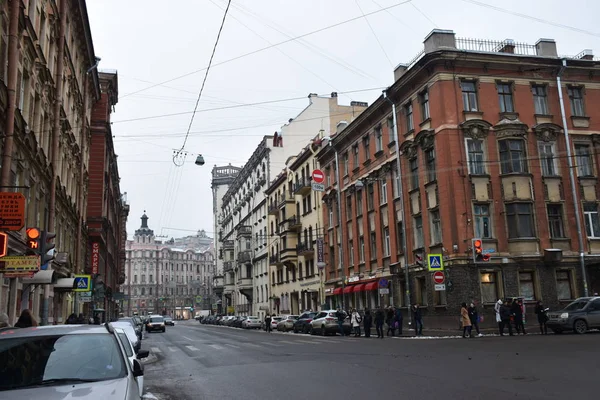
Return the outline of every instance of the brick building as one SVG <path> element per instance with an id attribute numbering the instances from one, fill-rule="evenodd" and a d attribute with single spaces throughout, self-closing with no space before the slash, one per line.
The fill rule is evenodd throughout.
<path id="1" fill-rule="evenodd" d="M 523 296 L 530 312 L 538 299 L 554 308 L 579 296 L 600 291 L 600 220 L 598 216 L 599 189 L 597 181 L 600 160 L 596 149 L 600 144 L 600 110 L 593 105 L 600 103 L 600 64 L 588 50 L 562 61 L 553 40 L 541 39 L 534 45 L 456 38 L 453 31 L 434 30 L 424 41 L 424 49 L 410 64 L 398 66 L 394 72 L 395 83 L 352 123 L 333 136 L 330 146 L 322 146 L 318 158 L 328 176 L 324 213 L 327 268 L 326 290 L 335 305 L 340 303 L 342 290 L 346 293 L 346 305 L 363 308 L 391 304 L 406 307 L 406 298 L 423 306 L 428 326 L 455 326 L 461 302 L 475 300 L 486 308 L 487 322 L 494 322 L 489 309 L 498 298 Z M 429 254 L 441 254 L 445 265 L 446 291 L 436 291 L 426 262 Z M 481 238 L 489 261 L 473 261 L 472 239 Z M 337 235 L 337 182 L 341 182 L 341 235 Z M 375 281 L 388 280 L 389 295 L 379 295 Z M 336 239 L 342 242 L 344 270 L 337 270 L 339 258 Z M 394 134 L 393 103 L 396 108 L 398 143 Z M 575 208 L 579 211 L 582 241 L 578 235 Z M 559 88 L 564 100 L 565 118 L 561 115 Z M 575 200 L 568 170 L 574 171 Z M 567 157 L 566 137 L 569 136 L 571 158 Z M 339 156 L 339 170 L 335 169 L 335 151 Z M 396 168 L 399 147 L 400 174 Z M 585 257 L 578 257 L 581 244 Z M 408 286 L 404 276 L 408 269 Z"/>
<path id="2" fill-rule="evenodd" d="M 117 316 L 117 301 L 120 297 L 112 295 L 119 292 L 119 286 L 125 282 L 125 246 L 127 238 L 125 227 L 129 210 L 129 206 L 120 192 L 120 180 L 111 127 L 111 115 L 118 100 L 118 76 L 116 72 L 99 72 L 99 78 L 101 93 L 100 99 L 93 106 L 91 118 L 91 132 L 89 164 L 89 182 L 87 200 L 88 250 L 89 256 L 85 263 L 87 273 L 92 274 L 95 278 L 94 309 L 106 309 L 106 317 Z"/>

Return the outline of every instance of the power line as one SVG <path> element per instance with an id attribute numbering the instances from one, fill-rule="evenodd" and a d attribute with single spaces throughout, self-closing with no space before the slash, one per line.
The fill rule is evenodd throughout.
<path id="1" fill-rule="evenodd" d="M 194 119 L 207 79 L 212 63 L 219 41 L 225 22 L 231 3 L 231 0 L 229 0 L 226 7 L 217 36 L 206 70 L 194 109 L 191 118 L 184 141 L 182 146 L 178 153 L 180 153 L 185 147 Z"/>
<path id="2" fill-rule="evenodd" d="M 362 15 L 365 16 L 365 20 L 372 33 L 376 40 L 379 46 L 389 63 L 393 69 L 394 65 L 391 60 L 389 56 L 383 46 L 379 38 L 371 24 L 365 14 L 360 5 L 358 0 L 355 0 L 355 2 Z"/>
<path id="3" fill-rule="evenodd" d="M 280 45 L 295 41 L 302 38 L 309 36 L 349 23 L 365 17 L 379 13 L 411 2 L 413 0 L 403 0 L 405 1 L 359 16 L 324 27 L 274 44 L 249 52 L 227 60 L 214 64 L 213 67 L 219 66 L 245 57 L 256 54 Z M 157 87 L 162 85 L 197 73 L 206 70 L 206 68 L 203 68 L 181 75 L 145 88 L 119 96 L 121 99 L 128 96 Z"/>
<path id="4" fill-rule="evenodd" d="M 437 24 L 428 16 L 412 2 L 411 1 L 411 6 L 414 8 L 424 17 L 430 22 L 431 22 L 434 27 L 439 28 Z"/>

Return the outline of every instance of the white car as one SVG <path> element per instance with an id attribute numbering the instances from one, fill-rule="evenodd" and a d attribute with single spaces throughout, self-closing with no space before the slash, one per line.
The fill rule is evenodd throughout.
<path id="1" fill-rule="evenodd" d="M 114 327 L 114 330 L 122 345 L 128 359 L 133 369 L 134 364 L 134 360 L 144 358 L 146 358 L 149 354 L 148 350 L 143 350 L 139 349 L 136 351 L 133 346 L 130 340 L 130 335 L 127 335 L 124 329 L 118 327 Z M 138 384 L 140 394 L 143 393 L 144 377 L 143 375 L 136 377 Z"/>
<path id="2" fill-rule="evenodd" d="M 113 327 L 123 329 L 136 354 L 140 350 L 141 346 L 141 342 L 138 337 L 135 331 L 129 322 L 125 321 L 116 321 L 111 323 Z"/>
<path id="3" fill-rule="evenodd" d="M 261 321 L 260 320 L 257 316 L 247 316 L 242 322 L 242 328 L 249 329 L 260 329 L 261 325 Z"/>
<path id="4" fill-rule="evenodd" d="M 277 324 L 285 317 L 281 316 L 272 316 L 271 319 L 271 330 L 276 330 L 277 328 Z M 266 330 L 266 327 L 263 328 Z"/>

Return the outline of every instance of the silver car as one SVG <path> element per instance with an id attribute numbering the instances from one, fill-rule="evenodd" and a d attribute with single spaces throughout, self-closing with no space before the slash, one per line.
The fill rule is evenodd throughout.
<path id="1" fill-rule="evenodd" d="M 143 375 L 143 366 L 137 358 L 130 361 L 122 341 L 118 336 L 119 329 L 114 329 L 110 323 L 106 325 L 60 325 L 4 330 L 0 338 L 0 363 L 2 370 L 0 377 L 0 398 L 36 400 L 56 400 L 69 398 L 88 399 L 100 399 L 139 400 L 143 392 L 137 378 Z"/>

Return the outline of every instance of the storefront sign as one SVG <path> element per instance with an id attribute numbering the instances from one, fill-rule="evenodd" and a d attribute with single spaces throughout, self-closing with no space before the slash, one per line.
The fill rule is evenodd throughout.
<path id="1" fill-rule="evenodd" d="M 91 265 L 92 269 L 92 274 L 96 275 L 97 273 L 98 275 L 99 261 L 99 256 L 100 258 L 99 249 L 100 251 L 99 246 L 100 247 L 98 242 L 93 242 L 92 245 Z"/>
<path id="2" fill-rule="evenodd" d="M 354 277 L 349 277 L 348 279 L 348 283 L 352 283 L 360 281 L 360 277 L 358 276 L 352 276 Z"/>
<path id="3" fill-rule="evenodd" d="M 324 262 L 324 239 L 322 238 L 317 238 L 316 242 L 317 248 L 317 263 L 321 263 Z"/>
<path id="4" fill-rule="evenodd" d="M 25 220 L 25 198 L 22 193 L 14 192 L 0 192 L 0 230 L 9 230 L 16 231 L 23 228 Z"/>
<path id="5" fill-rule="evenodd" d="M 301 287 L 305 287 L 315 285 L 320 283 L 320 281 L 318 280 L 313 280 L 315 281 L 307 282 L 300 284 Z"/>
<path id="6" fill-rule="evenodd" d="M 5 277 L 29 276 L 40 270 L 40 256 L 7 256 L 0 259 L 0 272 L 5 274 Z"/>
<path id="7" fill-rule="evenodd" d="M 388 295 L 389 293 L 389 288 L 380 288 L 379 290 L 379 294 L 382 295 Z"/>

